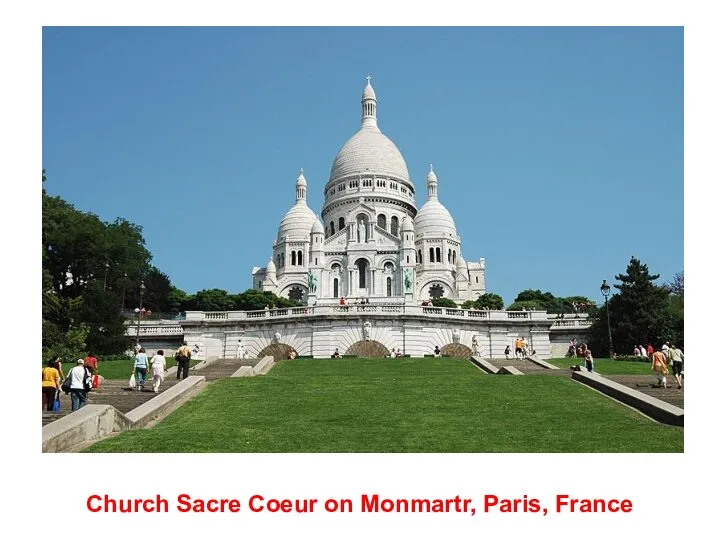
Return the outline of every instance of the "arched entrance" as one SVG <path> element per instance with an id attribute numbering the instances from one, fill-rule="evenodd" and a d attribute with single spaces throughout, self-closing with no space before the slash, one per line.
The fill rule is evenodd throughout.
<path id="1" fill-rule="evenodd" d="M 266 356 L 271 356 L 277 361 L 291 358 L 291 353 L 294 352 L 297 357 L 297 351 L 292 347 L 286 344 L 280 343 L 275 343 L 268 346 L 261 350 L 258 354 L 258 359 L 261 359 Z"/>
<path id="2" fill-rule="evenodd" d="M 452 343 L 444 346 L 440 349 L 441 356 L 445 357 L 464 358 L 468 359 L 471 358 L 473 354 L 472 349 L 465 345 L 458 343 Z"/>
<path id="3" fill-rule="evenodd" d="M 356 342 L 349 347 L 345 353 L 348 356 L 356 356 L 362 358 L 382 358 L 390 355 L 390 351 L 382 343 L 372 340 L 364 340 Z"/>

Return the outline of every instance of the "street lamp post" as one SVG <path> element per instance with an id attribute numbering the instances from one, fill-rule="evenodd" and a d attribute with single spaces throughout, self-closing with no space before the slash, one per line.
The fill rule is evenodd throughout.
<path id="1" fill-rule="evenodd" d="M 107 283 L 107 278 L 108 272 L 110 265 L 108 261 L 106 261 L 105 265 L 104 284 L 103 289 L 105 292 Z"/>
<path id="2" fill-rule="evenodd" d="M 137 318 L 137 322 L 136 345 L 139 350 L 140 340 L 140 323 L 142 311 L 142 306 L 143 298 L 146 288 L 143 281 L 141 281 L 140 288 L 140 307 L 136 308 Z"/>
<path id="3" fill-rule="evenodd" d="M 605 299 L 605 303 L 608 329 L 609 349 L 610 359 L 614 358 L 613 344 L 612 339 L 610 324 L 610 318 L 609 311 L 608 298 L 610 291 L 610 287 L 605 279 L 600 288 L 601 292 Z"/>
<path id="4" fill-rule="evenodd" d="M 121 300 L 121 313 L 125 312 L 124 311 L 125 292 L 127 279 L 127 273 L 124 273 L 123 284 Z"/>

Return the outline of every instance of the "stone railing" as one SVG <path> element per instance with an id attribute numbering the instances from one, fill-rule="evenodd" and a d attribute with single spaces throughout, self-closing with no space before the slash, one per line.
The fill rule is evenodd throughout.
<path id="1" fill-rule="evenodd" d="M 510 312 L 506 311 L 470 310 L 463 309 L 397 304 L 364 304 L 340 305 L 334 304 L 292 308 L 269 309 L 254 311 L 238 311 L 216 312 L 187 311 L 187 320 L 189 322 L 222 321 L 227 321 L 251 319 L 282 319 L 301 316 L 373 316 L 400 315 L 427 316 L 457 319 L 481 319 L 493 321 L 516 321 L 527 320 L 548 321 L 548 314 L 543 311 Z"/>
<path id="2" fill-rule="evenodd" d="M 174 326 L 164 325 L 141 325 L 139 335 L 141 336 L 164 336 L 183 335 L 184 331 L 182 327 L 178 323 Z M 138 336 L 138 329 L 136 325 L 128 325 L 126 329 L 126 336 Z"/>
<path id="3" fill-rule="evenodd" d="M 568 329 L 586 329 L 593 324 L 587 313 L 580 313 L 578 314 L 567 314 L 563 315 L 553 314 L 548 314 L 548 319 L 552 321 L 551 330 Z"/>

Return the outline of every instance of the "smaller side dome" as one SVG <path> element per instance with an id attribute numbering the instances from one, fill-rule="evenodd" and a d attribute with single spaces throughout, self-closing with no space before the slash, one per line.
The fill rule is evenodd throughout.
<path id="1" fill-rule="evenodd" d="M 467 262 L 464 259 L 461 253 L 458 258 L 457 267 L 460 268 L 468 268 Z"/>
<path id="2" fill-rule="evenodd" d="M 267 265 L 266 270 L 266 271 L 268 274 L 272 273 L 276 273 L 276 266 L 272 259 L 271 258 Z"/>
<path id="3" fill-rule="evenodd" d="M 322 224 L 319 219 L 316 219 L 312 227 L 311 232 L 311 233 L 316 234 L 324 234 L 324 229 Z"/>
<path id="4" fill-rule="evenodd" d="M 307 182 L 304 176 L 304 172 L 302 168 L 301 167 L 300 172 L 296 182 L 296 186 L 300 186 L 307 187 Z"/>
<path id="5" fill-rule="evenodd" d="M 410 217 L 406 215 L 403 219 L 401 225 L 401 231 L 406 232 L 414 232 L 415 230 L 413 221 Z"/>

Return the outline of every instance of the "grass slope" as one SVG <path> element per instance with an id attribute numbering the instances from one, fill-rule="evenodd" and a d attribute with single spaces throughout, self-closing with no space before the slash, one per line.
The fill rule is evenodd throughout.
<path id="1" fill-rule="evenodd" d="M 683 452 L 683 430 L 654 422 L 568 378 L 555 376 L 488 376 L 466 361 L 453 359 L 406 359 L 396 360 L 340 359 L 336 360 L 300 360 L 280 362 L 267 376 L 219 380 L 152 429 L 127 432 L 94 445 L 87 451 L 100 452 Z"/>

